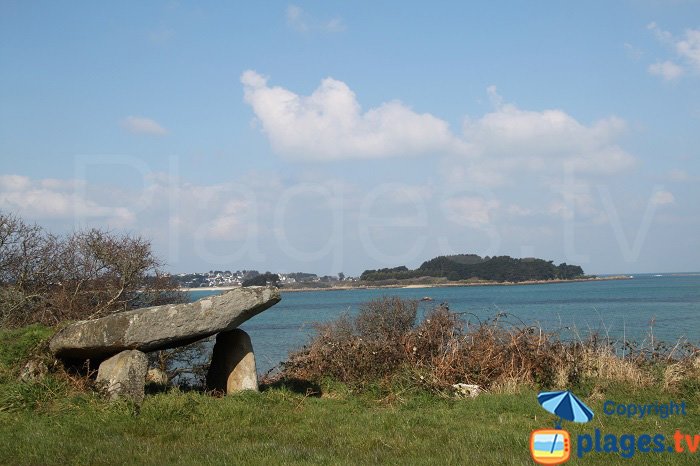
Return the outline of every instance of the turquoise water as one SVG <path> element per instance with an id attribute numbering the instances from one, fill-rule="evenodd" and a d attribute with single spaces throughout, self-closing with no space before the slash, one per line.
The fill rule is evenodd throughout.
<path id="1" fill-rule="evenodd" d="M 559 330 L 564 338 L 576 338 L 576 332 L 585 335 L 591 330 L 596 330 L 616 340 L 648 341 L 651 328 L 655 340 L 663 340 L 674 343 L 680 338 L 685 338 L 696 345 L 700 343 L 700 274 L 691 276 L 655 275 L 638 275 L 629 280 L 566 283 L 539 285 L 452 287 L 444 288 L 351 290 L 283 293 L 281 302 L 240 326 L 252 336 L 259 372 L 265 372 L 285 359 L 289 351 L 302 347 L 314 333 L 314 323 L 333 320 L 343 313 L 355 314 L 362 303 L 381 296 L 397 296 L 408 299 L 419 299 L 425 296 L 433 298 L 433 302 L 421 303 L 420 315 L 441 302 L 447 302 L 453 311 L 465 313 L 464 318 L 473 321 L 492 317 L 501 312 L 508 313 L 507 321 L 515 323 L 537 324 L 548 330 Z M 204 290 L 190 293 L 193 300 L 216 293 Z"/>

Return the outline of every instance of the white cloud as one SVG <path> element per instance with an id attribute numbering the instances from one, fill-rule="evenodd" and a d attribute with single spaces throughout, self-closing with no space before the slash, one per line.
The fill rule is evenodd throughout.
<path id="1" fill-rule="evenodd" d="M 464 123 L 464 137 L 477 155 L 488 154 L 512 155 L 518 157 L 528 157 L 536 154 L 542 157 L 557 156 L 574 156 L 578 153 L 596 151 L 608 146 L 613 138 L 625 129 L 624 121 L 614 117 L 601 120 L 590 126 L 584 125 L 562 110 L 554 109 L 539 111 L 522 110 L 511 104 L 499 104 L 495 111 L 487 114 L 477 120 L 466 119 Z M 488 92 L 493 95 L 495 91 L 492 86 Z M 492 96 L 492 101 L 499 101 Z"/>
<path id="2" fill-rule="evenodd" d="M 526 208 L 516 204 L 511 204 L 507 207 L 506 211 L 509 215 L 521 217 L 526 217 L 532 215 L 533 213 L 532 209 Z"/>
<path id="3" fill-rule="evenodd" d="M 432 198 L 434 193 L 432 187 L 425 185 L 412 185 L 400 184 L 398 185 L 392 186 L 392 189 L 388 189 L 385 196 L 386 200 L 391 202 L 398 203 L 413 202 L 411 201 L 420 200 L 424 201 Z"/>
<path id="4" fill-rule="evenodd" d="M 248 230 L 244 224 L 246 211 L 249 207 L 246 202 L 238 200 L 233 200 L 225 203 L 221 212 L 212 222 L 207 231 L 208 236 L 215 239 L 231 239 L 240 237 L 241 233 Z"/>
<path id="5" fill-rule="evenodd" d="M 78 191 L 78 187 L 84 187 L 84 182 L 77 180 L 58 180 L 54 179 L 32 180 L 26 177 L 15 175 L 0 176 L 0 209 L 18 213 L 19 215 L 34 218 L 67 219 L 73 220 L 88 219 L 101 219 L 112 225 L 121 227 L 131 225 L 135 218 L 133 212 L 128 208 L 121 206 L 116 207 L 102 205 L 94 200 L 87 198 L 85 190 Z"/>
<path id="6" fill-rule="evenodd" d="M 164 173 L 156 173 L 147 180 L 148 185 L 143 193 L 135 193 L 131 202 L 141 208 L 140 217 L 144 224 L 154 225 L 154 229 L 162 234 L 162 227 L 153 223 L 170 224 L 177 232 L 201 245 L 210 240 L 227 242 L 234 241 L 247 241 L 256 236 L 267 227 L 259 222 L 263 216 L 271 217 L 271 208 L 281 189 L 279 182 L 272 176 L 260 177 L 250 173 L 234 182 L 207 185 L 189 183 Z"/>
<path id="7" fill-rule="evenodd" d="M 587 126 L 562 110 L 550 109 L 539 111 L 523 110 L 512 104 L 505 104 L 492 85 L 487 90 L 491 101 L 495 107 L 493 111 L 477 119 L 465 119 L 462 140 L 466 155 L 472 155 L 471 159 L 456 157 L 448 158 L 443 164 L 443 174 L 454 183 L 468 182 L 481 186 L 498 186 L 521 180 L 523 176 L 561 175 L 573 171 L 578 174 L 599 175 L 610 175 L 626 171 L 635 165 L 636 159 L 617 145 L 616 141 L 626 130 L 626 122 L 616 117 L 607 117 Z"/>
<path id="8" fill-rule="evenodd" d="M 168 133 L 167 129 L 154 120 L 149 118 L 137 116 L 128 116 L 120 122 L 122 127 L 126 130 L 132 133 L 139 134 L 162 136 Z"/>
<path id="9" fill-rule="evenodd" d="M 0 191 L 8 191 L 12 192 L 17 191 L 21 191 L 27 189 L 31 185 L 31 181 L 28 177 L 17 175 L 0 175 Z"/>
<path id="10" fill-rule="evenodd" d="M 248 70 L 241 77 L 245 94 L 245 101 L 250 105 L 275 150 L 280 153 L 302 159 L 327 160 L 345 158 L 373 158 L 447 151 L 457 142 L 452 135 L 446 122 L 427 113 L 418 114 L 398 101 L 391 101 L 363 112 L 352 90 L 343 82 L 330 78 L 324 79 L 319 87 L 309 96 L 301 96 L 281 87 L 268 87 L 266 78 L 253 71 Z"/>
<path id="11" fill-rule="evenodd" d="M 669 205 L 675 203 L 675 198 L 673 194 L 668 191 L 661 190 L 655 192 L 652 197 L 650 202 L 655 206 Z"/>
<path id="12" fill-rule="evenodd" d="M 325 273 L 350 267 L 366 267 L 368 260 L 386 266 L 415 262 L 440 253 L 452 253 L 482 247 L 479 240 L 489 241 L 489 256 L 499 252 L 501 235 L 510 251 L 530 251 L 530 247 L 544 244 L 556 250 L 556 232 L 562 231 L 561 217 L 577 220 L 573 224 L 587 227 L 607 223 L 606 210 L 601 209 L 601 199 L 585 180 L 546 186 L 531 182 L 516 170 L 515 174 L 522 182 L 516 190 L 493 192 L 481 189 L 455 191 L 443 183 L 407 184 L 356 185 L 330 178 L 315 167 L 311 175 L 304 175 L 301 180 L 274 173 L 244 174 L 226 183 L 211 185 L 193 184 L 166 174 L 156 173 L 143 179 L 143 187 L 122 189 L 75 180 L 33 179 L 16 175 L 0 176 L 0 209 L 12 211 L 25 218 L 69 230 L 76 225 L 123 228 L 152 239 L 155 250 L 172 267 L 184 268 L 239 264 L 244 267 L 318 271 Z M 657 189 L 649 205 L 671 205 L 676 201 L 670 192 Z M 624 208 L 630 212 L 639 212 L 640 205 L 630 202 Z M 329 253 L 317 260 L 318 243 Z M 385 257 L 401 257 L 407 260 L 384 260 Z M 116 199 L 121 205 L 110 205 Z"/>
<path id="13" fill-rule="evenodd" d="M 51 178 L 48 178 L 37 181 L 44 188 L 54 190 L 68 190 L 80 188 L 84 187 L 87 184 L 82 180 L 78 180 L 72 179 L 66 180 Z"/>
<path id="14" fill-rule="evenodd" d="M 341 18 L 334 18 L 326 20 L 318 20 L 314 18 L 306 12 L 301 7 L 292 4 L 287 7 L 286 12 L 286 20 L 288 26 L 298 32 L 305 33 L 315 30 L 323 32 L 332 33 L 345 31 L 346 27 Z"/>
<path id="15" fill-rule="evenodd" d="M 286 11 L 286 15 L 287 23 L 290 27 L 300 32 L 304 32 L 308 31 L 308 26 L 306 21 L 304 18 L 304 12 L 299 6 L 295 5 L 289 5 Z"/>
<path id="16" fill-rule="evenodd" d="M 685 31 L 685 37 L 677 42 L 675 45 L 677 53 L 686 60 L 691 67 L 697 72 L 700 72 L 700 29 L 689 29 Z"/>
<path id="17" fill-rule="evenodd" d="M 563 201 L 557 200 L 550 203 L 548 207 L 548 212 L 552 215 L 559 216 L 565 219 L 572 219 L 574 215 L 573 209 L 569 206 Z"/>
<path id="18" fill-rule="evenodd" d="M 625 121 L 613 116 L 586 125 L 560 109 L 550 109 L 539 111 L 524 110 L 505 102 L 493 85 L 486 90 L 495 110 L 477 119 L 465 119 L 462 135 L 457 136 L 451 131 L 447 122 L 428 113 L 419 114 L 397 100 L 385 103 L 363 112 L 353 91 L 343 82 L 327 77 L 310 96 L 302 96 L 281 87 L 271 87 L 264 76 L 250 70 L 241 75 L 245 100 L 252 108 L 271 144 L 278 153 L 293 158 L 311 160 L 332 160 L 344 158 L 373 158 L 425 154 L 450 156 L 443 163 L 444 176 L 456 183 L 469 181 L 480 186 L 493 186 L 507 183 L 516 174 L 542 174 L 572 170 L 582 174 L 607 175 L 623 172 L 635 166 L 636 159 L 615 143 L 626 129 Z"/>
<path id="19" fill-rule="evenodd" d="M 652 22 L 647 25 L 647 29 L 651 31 L 660 42 L 665 43 L 673 43 L 673 37 L 671 33 L 663 30 L 654 22 Z"/>
<path id="20" fill-rule="evenodd" d="M 83 180 L 63 179 L 33 179 L 16 175 L 0 175 L 0 210 L 14 212 L 23 217 L 40 220 L 62 220 L 72 224 L 96 224 L 109 227 L 121 228 L 138 226 L 142 231 L 162 235 L 167 232 L 167 225 L 175 226 L 191 235 L 197 235 L 203 239 L 226 240 L 245 239 L 258 230 L 257 217 L 261 209 L 268 213 L 275 196 L 279 194 L 280 186 L 268 176 L 263 182 L 250 175 L 247 180 L 250 184 L 240 182 L 227 184 L 197 185 L 176 180 L 165 174 L 155 173 L 144 179 L 145 187 L 137 190 L 125 190 L 103 185 L 90 185 Z M 176 212 L 171 217 L 167 212 Z"/>
<path id="21" fill-rule="evenodd" d="M 648 70 L 650 74 L 660 76 L 668 81 L 674 80 L 678 78 L 683 75 L 684 71 L 682 67 L 671 61 L 666 61 L 664 62 L 660 62 L 649 65 Z"/>
<path id="22" fill-rule="evenodd" d="M 559 216 L 566 219 L 570 219 L 574 217 L 587 220 L 593 223 L 601 223 L 607 220 L 607 217 L 600 207 L 596 197 L 594 197 L 591 187 L 586 182 L 570 182 L 552 186 L 552 190 L 558 194 L 560 198 L 549 203 L 548 210 L 550 214 Z"/>
<path id="23" fill-rule="evenodd" d="M 652 31 L 658 40 L 662 43 L 672 48 L 677 56 L 684 64 L 682 65 L 670 60 L 655 63 L 649 66 L 648 71 L 652 74 L 660 76 L 667 80 L 677 79 L 688 70 L 696 74 L 700 74 L 700 29 L 687 29 L 682 37 L 675 37 L 672 33 L 663 30 L 655 23 L 653 22 L 648 25 L 648 29 Z"/>
<path id="24" fill-rule="evenodd" d="M 640 49 L 628 43 L 624 43 L 623 45 L 625 52 L 627 56 L 634 60 L 638 60 L 641 59 L 644 54 L 644 52 Z"/>
<path id="25" fill-rule="evenodd" d="M 636 165 L 636 159 L 616 145 L 609 145 L 571 158 L 568 162 L 573 170 L 579 173 L 585 174 L 612 175 L 626 171 Z"/>
<path id="26" fill-rule="evenodd" d="M 666 178 L 671 181 L 678 182 L 683 182 L 691 180 L 691 178 L 685 170 L 679 169 L 673 169 L 666 173 Z"/>
<path id="27" fill-rule="evenodd" d="M 482 227 L 491 223 L 493 214 L 500 206 L 500 202 L 496 200 L 487 200 L 480 197 L 462 196 L 447 199 L 442 202 L 442 207 L 448 219 L 458 224 L 476 227 Z"/>
<path id="28" fill-rule="evenodd" d="M 341 32 L 346 30 L 346 27 L 344 23 L 341 18 L 334 18 L 324 22 L 321 26 L 322 29 L 327 32 Z"/>

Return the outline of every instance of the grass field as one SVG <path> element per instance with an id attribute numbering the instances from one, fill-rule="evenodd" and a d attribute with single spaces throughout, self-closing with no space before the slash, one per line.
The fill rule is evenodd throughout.
<path id="1" fill-rule="evenodd" d="M 37 326 L 30 330 L 0 333 L 0 464 L 422 464 L 533 465 L 528 448 L 529 434 L 534 429 L 553 427 L 554 417 L 538 406 L 535 389 L 523 388 L 517 393 L 486 393 L 474 399 L 450 399 L 419 392 L 377 396 L 352 394 L 341 385 L 324 386 L 322 397 L 308 397 L 282 388 L 218 398 L 195 392 L 172 391 L 147 396 L 139 412 L 127 404 L 107 404 L 94 394 L 80 392 L 67 381 L 50 375 L 38 383 L 17 382 L 17 364 L 33 345 L 51 332 Z M 594 384 L 580 394 L 597 415 L 589 424 L 564 423 L 563 427 L 571 432 L 573 447 L 571 464 L 700 464 L 700 453 L 636 453 L 629 459 L 610 453 L 590 453 L 579 459 L 576 455 L 577 434 L 592 434 L 597 427 L 604 434 L 665 434 L 669 446 L 676 428 L 687 434 L 700 434 L 700 394 L 695 386 L 687 386 L 683 392 L 666 393 L 662 390 L 640 389 L 612 384 L 602 387 Z M 602 407 L 607 398 L 620 403 L 642 403 L 685 400 L 688 414 L 663 420 L 658 417 L 631 420 L 603 414 Z"/>

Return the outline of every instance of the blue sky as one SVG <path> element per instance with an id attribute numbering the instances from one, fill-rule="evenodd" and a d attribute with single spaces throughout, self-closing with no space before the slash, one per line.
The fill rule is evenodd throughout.
<path id="1" fill-rule="evenodd" d="M 0 15 L 0 207 L 60 232 L 93 226 L 145 235 L 173 272 L 218 268 L 358 274 L 364 269 L 400 265 L 413 267 L 438 254 L 470 253 L 538 257 L 581 265 L 589 273 L 700 271 L 700 162 L 700 2 L 689 0 L 630 0 L 574 2 L 122 2 L 116 6 L 91 2 L 1 2 Z"/>

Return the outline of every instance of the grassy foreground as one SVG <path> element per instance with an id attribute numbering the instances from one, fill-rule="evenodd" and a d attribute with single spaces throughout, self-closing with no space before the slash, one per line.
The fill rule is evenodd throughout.
<path id="1" fill-rule="evenodd" d="M 218 399 L 195 393 L 175 392 L 148 397 L 137 417 L 128 406 L 108 406 L 96 400 L 73 400 L 59 403 L 51 408 L 0 414 L 0 464 L 277 464 L 331 463 L 336 464 L 532 464 L 528 450 L 529 432 L 534 429 L 551 427 L 552 418 L 537 405 L 534 392 L 526 391 L 519 394 L 483 395 L 474 400 L 445 400 L 427 396 L 414 396 L 392 404 L 353 397 L 337 399 L 307 398 L 281 390 L 272 390 L 259 394 L 249 393 Z M 695 399 L 687 416 L 674 419 L 625 420 L 601 415 L 602 400 L 589 403 L 598 415 L 593 422 L 582 426 L 565 425 L 575 439 L 577 433 L 593 433 L 596 426 L 605 433 L 623 434 L 662 433 L 670 437 L 677 428 L 687 433 L 699 433 L 700 420 Z M 628 461 L 612 454 L 592 453 L 579 460 L 574 453 L 573 464 L 697 464 L 700 454 L 638 453 Z M 643 393 L 632 396 L 621 393 L 613 399 L 626 402 L 663 398 L 661 394 Z"/>
<path id="2" fill-rule="evenodd" d="M 520 465 L 533 464 L 528 450 L 529 432 L 539 428 L 552 428 L 554 418 L 537 405 L 535 390 L 524 388 L 515 393 L 486 393 L 474 399 L 450 399 L 419 392 L 372 396 L 351 394 L 341 385 L 325 385 L 322 397 L 307 397 L 282 388 L 218 398 L 195 392 L 172 391 L 148 396 L 138 414 L 127 404 L 109 405 L 92 393 L 79 391 L 68 381 L 52 374 L 37 382 L 18 382 L 18 365 L 31 347 L 51 333 L 48 329 L 36 327 L 26 330 L 0 333 L 0 464 L 443 464 Z M 626 460 L 617 454 L 590 453 L 580 460 L 576 455 L 576 436 L 580 433 L 593 434 L 596 427 L 606 434 L 665 434 L 669 445 L 676 428 L 687 434 L 700 434 L 700 394 L 695 387 L 676 393 L 610 384 L 601 392 L 599 386 L 580 394 L 597 415 L 592 422 L 582 425 L 565 422 L 564 427 L 572 434 L 573 450 L 569 464 L 699 464 L 700 453 L 638 453 Z M 660 419 L 654 416 L 639 420 L 602 414 L 602 405 L 607 398 L 622 403 L 685 400 L 688 415 Z"/>

